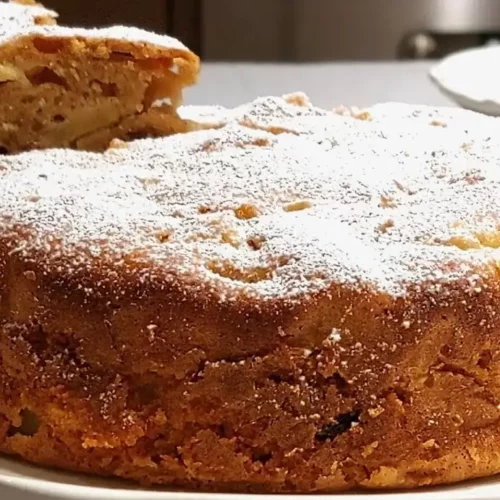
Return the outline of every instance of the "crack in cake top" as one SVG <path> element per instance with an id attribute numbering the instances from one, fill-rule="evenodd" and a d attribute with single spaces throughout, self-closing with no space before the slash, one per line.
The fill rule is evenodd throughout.
<path id="1" fill-rule="evenodd" d="M 495 271 L 500 249 L 500 143 L 496 140 L 499 120 L 464 111 L 397 104 L 378 105 L 364 112 L 329 112 L 289 98 L 264 98 L 234 110 L 227 110 L 215 128 L 160 139 L 142 140 L 98 154 L 65 150 L 37 151 L 0 159 L 0 240 L 12 242 L 8 251 L 24 259 L 42 255 L 46 263 L 69 275 L 105 262 L 119 273 L 137 273 L 141 280 L 172 280 L 210 288 L 225 302 L 242 295 L 262 299 L 296 299 L 338 285 L 355 288 L 366 287 L 396 296 L 404 295 L 411 287 L 433 288 L 465 278 L 474 292 L 483 276 Z M 197 109 L 204 118 L 210 115 L 210 109 Z M 196 117 L 196 108 L 190 108 L 191 119 Z"/>

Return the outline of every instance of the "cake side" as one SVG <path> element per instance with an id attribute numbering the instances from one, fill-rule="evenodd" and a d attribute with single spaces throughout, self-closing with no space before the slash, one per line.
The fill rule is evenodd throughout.
<path id="1" fill-rule="evenodd" d="M 485 291 L 470 290 L 468 280 L 426 297 L 424 293 L 397 300 L 368 291 L 332 287 L 296 304 L 290 302 L 221 304 L 219 299 L 180 283 L 119 282 L 108 269 L 64 279 L 45 268 L 35 256 L 29 260 L 13 256 L 1 274 L 9 292 L 2 295 L 3 312 L 0 411 L 3 420 L 0 449 L 45 465 L 128 478 L 147 484 L 162 484 L 218 491 L 331 491 L 355 487 L 411 487 L 457 481 L 498 472 L 497 450 L 499 409 L 498 360 L 498 287 L 496 281 L 481 281 Z"/>

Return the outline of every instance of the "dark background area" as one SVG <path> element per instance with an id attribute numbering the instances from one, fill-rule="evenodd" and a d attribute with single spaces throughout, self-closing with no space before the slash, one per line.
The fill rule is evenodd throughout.
<path id="1" fill-rule="evenodd" d="M 478 46 L 500 39 L 500 0 L 141 0 L 135 1 L 113 0 L 45 0 L 46 5 L 60 12 L 62 23 L 89 26 L 116 24 L 129 24 L 160 32 L 167 32 L 180 39 L 205 59 L 229 61 L 315 61 L 420 59 L 437 58 L 459 49 Z"/>
<path id="2" fill-rule="evenodd" d="M 60 21 L 66 24 L 71 24 L 88 26 L 114 24 L 133 24 L 157 31 L 164 31 L 167 27 L 167 2 L 160 0 L 136 0 L 132 1 L 114 0 L 44 0 L 44 5 L 57 11 L 60 15 Z"/>
<path id="3" fill-rule="evenodd" d="M 44 5 L 57 11 L 60 15 L 60 23 L 83 26 L 100 26 L 114 24 L 120 24 L 137 26 L 160 33 L 168 33 L 181 39 L 194 51 L 201 53 L 201 22 L 200 15 L 202 3 L 200 0 L 140 0 L 136 1 L 110 0 L 45 0 Z"/>

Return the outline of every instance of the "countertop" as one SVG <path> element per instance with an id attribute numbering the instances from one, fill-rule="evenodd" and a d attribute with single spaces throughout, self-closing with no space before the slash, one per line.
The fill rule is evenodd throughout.
<path id="1" fill-rule="evenodd" d="M 400 102 L 441 106 L 452 105 L 452 102 L 440 93 L 429 80 L 428 73 L 432 63 L 426 62 L 389 62 L 385 63 L 334 63 L 312 64 L 247 64 L 207 63 L 203 64 L 199 83 L 186 91 L 185 104 L 216 104 L 232 107 L 260 96 L 277 95 L 298 91 L 304 91 L 317 106 L 328 108 L 339 105 L 364 107 L 379 102 Z"/>
<path id="2" fill-rule="evenodd" d="M 269 95 L 277 95 L 297 91 L 302 91 L 309 95 L 314 104 L 328 109 L 338 105 L 350 105 L 362 107 L 379 102 L 393 101 L 441 106 L 452 105 L 431 83 L 427 75 L 430 64 L 425 62 L 413 62 L 409 63 L 335 63 L 294 65 L 288 64 L 257 65 L 247 64 L 204 64 L 198 85 L 188 90 L 185 97 L 185 104 L 216 104 L 232 107 L 260 96 Z M 43 498 L 0 487 L 0 500 L 37 500 Z"/>

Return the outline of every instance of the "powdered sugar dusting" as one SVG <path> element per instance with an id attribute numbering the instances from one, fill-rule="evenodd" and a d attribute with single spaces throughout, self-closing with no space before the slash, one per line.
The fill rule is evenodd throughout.
<path id="1" fill-rule="evenodd" d="M 221 106 L 186 105 L 178 107 L 178 114 L 182 119 L 196 121 L 199 125 L 204 126 L 214 127 L 214 128 L 222 126 L 228 123 L 233 114 L 233 110 L 228 109 Z M 162 100 L 155 103 L 155 106 L 160 106 L 165 102 Z"/>
<path id="2" fill-rule="evenodd" d="M 58 17 L 56 12 L 37 5 L 25 5 L 12 2 L 0 2 L 0 41 L 3 43 L 8 39 L 17 34 L 26 32 L 36 26 L 36 20 L 40 18 L 49 18 L 54 20 Z"/>
<path id="3" fill-rule="evenodd" d="M 233 109 L 229 109 L 219 106 L 183 106 L 179 108 L 179 115 L 184 119 L 192 120 L 204 125 L 221 126 L 231 122 L 235 122 L 252 127 L 266 129 L 274 132 L 291 131 L 296 131 L 297 125 L 305 119 L 332 115 L 328 111 L 311 106 L 307 96 L 301 93 L 283 96 L 283 98 L 273 97 L 260 98 L 251 103 L 242 105 Z"/>
<path id="4" fill-rule="evenodd" d="M 38 20 L 42 18 L 57 19 L 57 14 L 53 11 L 44 8 L 40 6 L 25 5 L 14 3 L 0 2 L 0 43 L 4 44 L 28 36 L 60 37 L 69 38 L 74 37 L 96 39 L 108 39 L 124 41 L 135 43 L 146 43 L 160 48 L 187 52 L 188 50 L 180 41 L 168 36 L 151 33 L 137 28 L 118 26 L 96 29 L 71 28 L 55 25 L 38 24 Z"/>
<path id="5" fill-rule="evenodd" d="M 159 139 L 138 141 L 125 148 L 111 149 L 103 155 L 62 150 L 29 153 L 0 159 L 0 230 L 18 243 L 10 250 L 26 257 L 34 250 L 44 253 L 49 261 L 64 263 L 65 270 L 91 265 L 97 259 L 109 259 L 118 270 L 141 264 L 141 280 L 179 277 L 186 282 L 209 285 L 223 301 L 234 300 L 240 293 L 268 300 L 278 297 L 296 298 L 338 284 L 369 287 L 397 296 L 416 286 L 432 286 L 465 278 L 471 280 L 471 290 L 477 289 L 478 278 L 494 267 L 500 256 L 500 171 L 500 144 L 495 139 L 498 120 L 463 111 L 390 104 L 373 107 L 362 120 L 278 98 L 265 98 L 235 110 L 229 110 L 219 128 Z M 435 126 L 434 120 L 441 120 L 447 126 Z"/>

